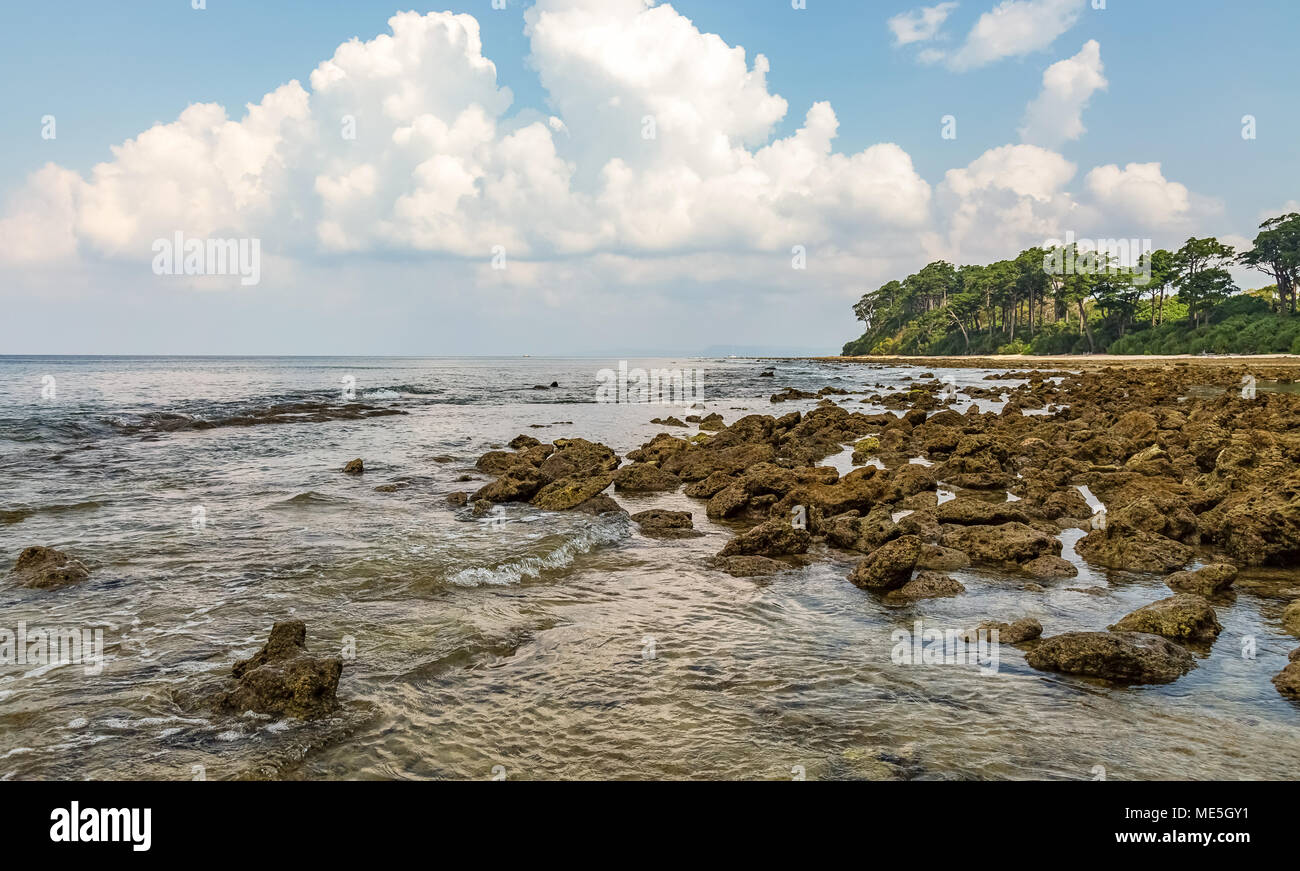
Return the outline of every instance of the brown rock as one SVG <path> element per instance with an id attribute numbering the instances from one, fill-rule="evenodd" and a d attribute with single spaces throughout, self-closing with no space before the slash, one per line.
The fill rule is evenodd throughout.
<path id="1" fill-rule="evenodd" d="M 216 702 L 217 708 L 236 712 L 249 711 L 276 716 L 289 716 L 306 719 L 327 715 L 337 708 L 336 692 L 342 669 L 342 659 L 335 657 L 313 657 L 307 651 L 305 644 L 306 626 L 301 620 L 276 622 L 267 642 L 259 652 L 249 659 L 236 663 L 231 671 L 237 682 L 234 688 L 218 696 Z"/>
<path id="2" fill-rule="evenodd" d="M 896 590 L 907 584 L 920 557 L 923 545 L 920 539 L 914 536 L 903 536 L 878 548 L 862 560 L 849 576 L 850 581 L 861 588 L 882 591 Z"/>
<path id="3" fill-rule="evenodd" d="M 1214 641 L 1222 630 L 1214 610 L 1205 598 L 1191 594 L 1178 594 L 1142 607 L 1130 613 L 1109 628 L 1113 631 L 1125 631 L 1151 633 L 1177 641 L 1197 643 L 1209 643 Z"/>
<path id="4" fill-rule="evenodd" d="M 10 573 L 10 578 L 21 586 L 36 589 L 48 589 L 78 583 L 89 578 L 89 571 L 81 562 L 71 558 L 66 554 L 53 548 L 42 546 L 34 546 L 23 549 Z"/>
<path id="5" fill-rule="evenodd" d="M 1170 683 L 1197 666 L 1194 657 L 1183 648 L 1159 635 L 1131 632 L 1070 632 L 1045 639 L 1026 654 L 1027 664 L 1036 669 L 1088 676 L 1125 684 Z"/>

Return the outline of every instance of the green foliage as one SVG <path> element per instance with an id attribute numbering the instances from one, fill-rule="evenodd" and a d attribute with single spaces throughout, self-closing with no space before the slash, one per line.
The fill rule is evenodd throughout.
<path id="1" fill-rule="evenodd" d="M 1082 243 L 1050 249 L 1031 248 L 1010 259 L 986 265 L 934 262 L 901 281 L 892 281 L 864 295 L 853 307 L 866 332 L 843 347 L 843 355 L 1077 354 L 1095 352 L 1126 354 L 1235 353 L 1300 353 L 1300 316 L 1294 317 L 1300 269 L 1300 214 L 1290 214 L 1264 221 L 1252 249 L 1241 254 L 1213 238 L 1190 238 L 1176 251 L 1157 250 L 1143 255 L 1137 264 L 1118 264 L 1108 252 L 1087 250 Z M 1273 286 L 1240 294 L 1227 269 L 1234 262 L 1255 268 L 1274 279 Z"/>

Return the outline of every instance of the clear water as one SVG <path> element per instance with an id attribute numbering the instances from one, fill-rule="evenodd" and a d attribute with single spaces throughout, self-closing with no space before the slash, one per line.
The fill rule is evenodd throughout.
<path id="1" fill-rule="evenodd" d="M 677 493 L 618 499 L 630 512 L 658 506 L 691 510 L 704 537 L 677 541 L 647 540 L 624 520 L 506 507 L 504 524 L 448 508 L 446 494 L 482 486 L 475 458 L 522 432 L 547 440 L 573 435 L 603 441 L 623 455 L 662 430 L 648 421 L 683 409 L 594 403 L 597 371 L 618 361 L 537 359 L 186 358 L 34 358 L 0 357 L 0 557 L 9 565 L 28 544 L 52 544 L 85 560 L 94 571 L 85 585 L 47 592 L 0 585 L 0 626 L 103 629 L 107 662 L 97 675 L 79 665 L 0 664 L 0 777 L 11 778 L 772 778 L 1069 778 L 1187 778 L 1294 778 L 1300 751 L 1300 708 L 1278 696 L 1269 682 L 1297 642 L 1280 634 L 1277 617 L 1300 583 L 1290 575 L 1248 577 L 1218 615 L 1226 630 L 1195 671 L 1171 686 L 1122 689 L 1035 672 L 1005 646 L 995 675 L 971 665 L 895 665 L 893 629 L 964 628 L 986 619 L 1038 618 L 1049 632 L 1102 628 L 1134 608 L 1169 594 L 1157 577 L 1091 571 L 1028 593 L 1022 579 L 981 571 L 953 573 L 968 589 L 964 596 L 894 608 L 847 582 L 854 555 L 818 548 L 809 567 L 758 580 L 734 579 L 703 565 L 736 530 L 704 517 L 703 504 Z M 338 716 L 310 723 L 217 715 L 186 700 L 264 642 L 272 621 L 292 616 L 308 622 L 310 647 L 322 653 L 356 647 L 343 672 Z M 763 360 L 630 361 L 705 370 L 708 409 L 726 417 L 812 408 L 812 401 L 772 406 L 765 397 L 780 387 L 901 385 L 914 371 L 776 360 L 777 378 L 759 378 Z M 175 414 L 216 422 L 303 402 L 339 406 L 348 375 L 359 403 L 407 412 L 400 416 L 174 430 Z M 983 370 L 952 370 L 956 383 L 986 385 Z M 366 459 L 363 478 L 339 472 L 353 456 Z M 849 408 L 876 411 L 858 396 L 835 397 Z M 1255 658 L 1241 655 L 1247 636 L 1255 640 Z"/>

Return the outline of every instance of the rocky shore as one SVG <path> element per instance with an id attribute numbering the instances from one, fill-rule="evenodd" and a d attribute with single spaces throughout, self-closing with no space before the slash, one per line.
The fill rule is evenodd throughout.
<path id="1" fill-rule="evenodd" d="M 983 386 L 956 387 L 928 371 L 924 361 L 898 390 L 871 384 L 876 361 L 842 364 L 861 388 L 825 387 L 815 392 L 782 386 L 775 372 L 770 414 L 747 414 L 731 420 L 716 411 L 656 419 L 666 429 L 622 457 L 607 445 L 577 436 L 544 441 L 524 434 L 478 458 L 475 467 L 488 483 L 446 496 L 451 510 L 482 518 L 503 503 L 525 503 L 541 511 L 627 514 L 615 496 L 682 493 L 699 507 L 689 511 L 654 508 L 627 516 L 641 534 L 673 547 L 701 536 L 694 523 L 702 515 L 736 530 L 706 566 L 737 578 L 771 577 L 818 560 L 853 561 L 843 582 L 893 607 L 963 596 L 968 588 L 948 573 L 981 566 L 1018 579 L 1026 610 L 1050 584 L 1065 584 L 1079 573 L 1062 543 L 1067 531 L 1079 558 L 1108 571 L 1158 574 L 1170 592 L 1109 623 L 1081 631 L 1014 612 L 981 614 L 968 628 L 970 638 L 992 636 L 1021 650 L 1029 667 L 1119 684 L 1170 683 L 1196 668 L 1224 631 L 1215 609 L 1232 602 L 1237 584 L 1253 572 L 1294 570 L 1300 563 L 1300 396 L 1289 389 L 1300 368 L 1288 361 L 1150 362 L 1116 367 L 1097 361 L 1063 361 L 1063 368 L 995 368 Z M 342 659 L 308 653 L 304 624 L 277 622 L 263 650 L 235 666 L 223 686 L 206 690 L 199 704 L 221 713 L 314 719 L 337 711 Z M 9 582 L 48 595 L 95 578 L 95 557 L 36 545 L 21 552 Z M 1300 653 L 1272 681 L 1281 695 L 1300 702 Z M 1267 632 L 1300 637 L 1299 600 L 1278 603 L 1281 617 Z M 342 457 L 334 474 L 365 475 L 365 460 Z M 787 410 L 790 402 L 815 403 L 810 410 Z"/>
<path id="2" fill-rule="evenodd" d="M 1083 530 L 1075 550 L 1088 563 L 1111 570 L 1160 573 L 1173 593 L 1095 631 L 1055 633 L 999 613 L 983 626 L 1008 629 L 1007 642 L 1024 644 L 1031 667 L 1127 684 L 1171 682 L 1192 669 L 1222 631 L 1213 606 L 1230 595 L 1239 570 L 1300 565 L 1300 395 L 1284 390 L 1296 373 L 1294 360 L 1271 363 L 1179 360 L 1118 367 L 1095 362 L 1066 369 L 1003 371 L 988 379 L 1023 379 L 1015 389 L 972 387 L 959 392 L 924 370 L 902 391 L 861 390 L 856 402 L 886 407 L 884 414 L 846 409 L 856 394 L 832 386 L 815 393 L 784 388 L 773 393 L 774 415 L 749 414 L 727 424 L 716 415 L 660 422 L 665 426 L 696 425 L 696 434 L 664 432 L 622 458 L 607 446 L 576 437 L 545 444 L 526 435 L 480 458 L 477 468 L 496 479 L 473 493 L 452 493 L 451 504 L 475 506 L 480 515 L 495 503 L 524 502 L 545 510 L 623 511 L 607 492 L 681 492 L 698 501 L 707 518 L 738 523 L 741 529 L 709 564 L 734 576 L 766 576 L 807 562 L 813 543 L 861 556 L 845 581 L 894 602 L 962 595 L 964 586 L 944 573 L 974 564 L 1022 575 L 1026 597 L 1042 590 L 1041 583 L 1078 574 L 1062 555 L 1062 531 Z M 678 537 L 691 533 L 691 513 L 650 511 L 632 517 L 647 535 Z M 1282 695 L 1300 697 L 1295 662 L 1274 681 Z M 1300 603 L 1291 604 L 1280 631 L 1300 635 Z M 854 469 L 844 475 L 824 461 L 851 448 Z M 816 408 L 780 413 L 782 403 L 821 396 Z M 960 414 L 953 405 L 977 400 Z"/>

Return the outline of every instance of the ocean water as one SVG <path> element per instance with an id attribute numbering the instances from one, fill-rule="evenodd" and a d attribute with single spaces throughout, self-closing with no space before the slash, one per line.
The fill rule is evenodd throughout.
<path id="1" fill-rule="evenodd" d="M 731 578 L 704 565 L 737 529 L 705 518 L 703 503 L 678 493 L 616 498 L 631 512 L 656 507 L 693 510 L 700 538 L 664 542 L 643 537 L 624 518 L 541 512 L 518 504 L 483 519 L 447 505 L 447 493 L 483 486 L 476 457 L 523 432 L 545 441 L 573 435 L 604 442 L 622 455 L 664 430 L 650 418 L 691 413 L 679 407 L 595 402 L 598 371 L 619 361 L 588 359 L 186 358 L 0 357 L 0 558 L 7 568 L 26 545 L 47 544 L 68 551 L 93 569 L 84 585 L 42 592 L 0 582 L 0 630 L 69 628 L 103 635 L 103 665 L 0 662 L 0 778 L 456 778 L 932 778 L 1294 778 L 1300 751 L 1300 711 L 1268 683 L 1297 642 L 1280 634 L 1278 616 L 1299 585 L 1288 575 L 1248 575 L 1218 614 L 1225 632 L 1192 673 L 1170 686 L 1125 689 L 1033 671 L 1014 648 L 1002 647 L 996 673 L 975 664 L 897 664 L 894 630 L 966 628 L 986 619 L 1038 618 L 1047 632 L 1102 628 L 1138 606 L 1169 594 L 1157 576 L 1093 571 L 1072 556 L 1077 530 L 1062 535 L 1081 576 L 1030 594 L 1021 579 L 978 570 L 951 573 L 968 588 L 962 596 L 894 608 L 846 581 L 857 556 L 816 545 L 809 566 L 760 580 Z M 313 722 L 215 714 L 194 700 L 262 644 L 274 620 L 305 619 L 312 651 L 346 655 L 338 715 Z M 726 417 L 810 409 L 816 402 L 768 403 L 776 388 L 900 386 L 917 371 L 837 363 L 682 358 L 628 364 L 703 370 L 706 408 Z M 956 384 L 988 386 L 985 370 L 951 370 Z M 859 395 L 834 398 L 851 409 L 875 412 Z M 365 476 L 339 471 L 353 457 L 365 458 Z M 827 462 L 850 469 L 847 452 Z"/>

